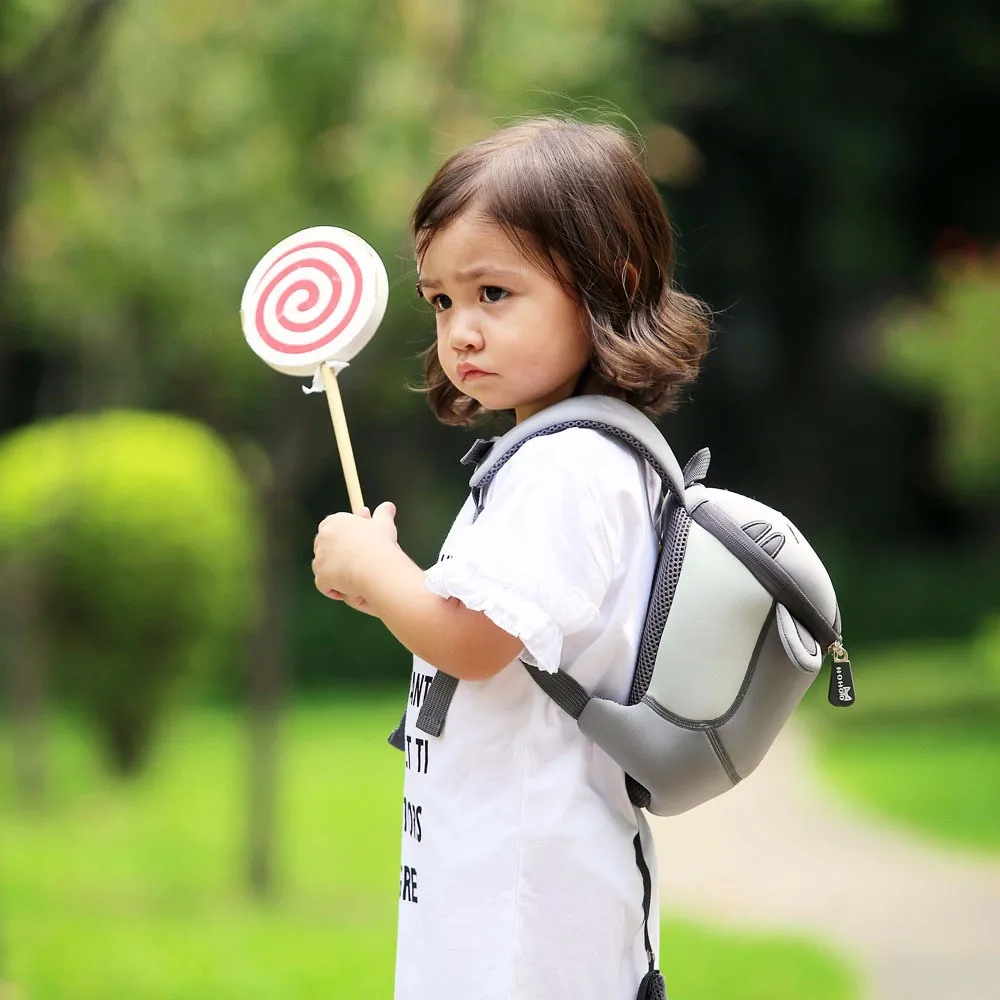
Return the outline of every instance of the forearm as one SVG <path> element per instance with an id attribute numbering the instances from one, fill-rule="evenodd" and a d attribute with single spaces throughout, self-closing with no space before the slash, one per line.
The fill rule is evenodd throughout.
<path id="1" fill-rule="evenodd" d="M 400 642 L 415 655 L 441 670 L 463 680 L 481 680 L 492 676 L 515 658 L 524 649 L 519 640 L 502 630 L 482 613 L 470 610 L 456 599 L 443 598 L 430 592 L 424 585 L 424 572 L 399 547 L 393 547 L 366 572 L 363 587 L 364 596 L 373 611 Z"/>

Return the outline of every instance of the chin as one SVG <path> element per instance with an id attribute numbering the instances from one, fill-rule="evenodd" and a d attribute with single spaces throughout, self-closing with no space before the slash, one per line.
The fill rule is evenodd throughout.
<path id="1" fill-rule="evenodd" d="M 478 403 L 482 410 L 491 413 L 501 413 L 509 410 L 513 410 L 513 406 L 511 406 L 493 401 L 482 400 L 471 396 Z"/>
<path id="2" fill-rule="evenodd" d="M 469 387 L 460 387 L 459 391 L 470 398 L 474 400 L 484 409 L 492 411 L 500 411 L 512 409 L 516 406 L 522 404 L 510 400 L 506 398 L 501 394 L 493 392 L 485 392 L 469 391 Z"/>

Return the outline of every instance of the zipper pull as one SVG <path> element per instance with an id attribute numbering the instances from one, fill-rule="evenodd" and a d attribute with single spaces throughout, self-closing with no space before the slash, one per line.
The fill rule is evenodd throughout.
<path id="1" fill-rule="evenodd" d="M 837 640 L 827 649 L 834 659 L 831 665 L 828 699 L 831 705 L 838 707 L 849 707 L 855 703 L 855 692 L 852 668 L 848 654 L 841 641 Z"/>

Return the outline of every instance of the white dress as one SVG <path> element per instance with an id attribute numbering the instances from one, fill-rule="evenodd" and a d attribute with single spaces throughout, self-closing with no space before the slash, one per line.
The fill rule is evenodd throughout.
<path id="1" fill-rule="evenodd" d="M 517 660 L 485 682 L 459 682 L 440 738 L 418 731 L 416 716 L 436 669 L 415 657 L 406 720 L 405 777 L 395 1000 L 633 1000 L 647 967 L 642 928 L 642 883 L 632 842 L 640 829 L 655 888 L 656 864 L 645 820 L 628 800 L 623 773 L 533 681 Z M 593 430 L 576 428 L 528 441 L 496 476 L 480 517 L 467 500 L 448 535 L 438 563 L 426 572 L 426 586 L 438 595 L 456 597 L 523 641 L 526 659 L 544 670 L 566 669 L 591 693 L 626 702 L 654 570 L 656 546 L 646 488 L 650 474 L 644 462 L 618 440 Z M 658 914 L 654 890 L 649 937 L 658 946 Z"/>

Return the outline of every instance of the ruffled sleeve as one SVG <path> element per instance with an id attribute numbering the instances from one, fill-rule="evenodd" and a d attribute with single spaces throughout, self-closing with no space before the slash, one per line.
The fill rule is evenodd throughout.
<path id="1" fill-rule="evenodd" d="M 456 598 L 471 609 L 484 612 L 495 624 L 524 642 L 526 660 L 551 673 L 560 667 L 564 639 L 592 624 L 598 617 L 619 563 L 622 513 L 617 498 L 622 470 L 636 476 L 635 460 L 595 431 L 575 429 L 528 441 L 495 477 L 483 512 L 472 523 L 455 529 L 438 563 L 426 572 L 426 587 L 440 596 Z"/>

